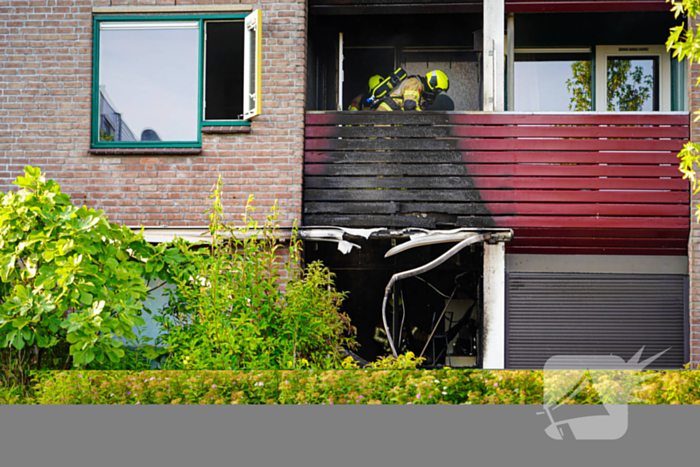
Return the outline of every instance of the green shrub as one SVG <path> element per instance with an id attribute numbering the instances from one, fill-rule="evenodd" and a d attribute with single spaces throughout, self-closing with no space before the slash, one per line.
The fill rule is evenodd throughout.
<path id="1" fill-rule="evenodd" d="M 35 375 L 38 382 L 32 403 L 47 404 L 312 404 L 322 405 L 343 404 L 507 404 L 541 404 L 541 385 L 531 383 L 541 377 L 541 372 L 498 372 L 444 369 L 438 370 L 310 370 L 178 371 L 159 370 L 138 372 L 89 371 L 42 372 Z M 500 383 L 499 388 L 491 390 L 483 384 L 491 378 Z"/>
<path id="2" fill-rule="evenodd" d="M 224 221 L 221 199 L 221 183 L 220 179 L 211 197 L 214 206 L 209 210 L 211 242 L 206 248 L 181 242 L 175 243 L 180 252 L 192 266 L 192 270 L 173 271 L 172 282 L 177 286 L 170 294 L 170 302 L 162 316 L 156 318 L 162 328 L 158 341 L 167 352 L 162 363 L 163 369 L 210 369 L 331 368 L 340 365 L 341 348 L 355 348 L 355 331 L 346 315 L 338 310 L 345 295 L 334 290 L 333 273 L 319 263 L 311 263 L 303 270 L 299 267 L 300 242 L 293 237 L 290 242 L 287 261 L 282 263 L 279 253 L 281 244 L 277 234 L 278 209 L 275 205 L 263 224 L 252 219 L 252 196 L 248 200 L 240 228 Z"/>
<path id="3" fill-rule="evenodd" d="M 543 371 L 477 370 L 459 370 L 455 369 L 421 370 L 352 369 L 346 370 L 177 371 L 45 371 L 34 374 L 37 384 L 34 393 L 23 393 L 16 389 L 0 391 L 0 403 L 57 404 L 314 404 L 320 405 L 341 404 L 540 404 L 553 402 L 543 398 Z M 700 371 L 649 371 L 640 373 L 651 377 L 633 404 L 700 404 Z M 565 402 L 571 404 L 595 404 L 600 403 L 585 395 Z M 608 379 L 615 380 L 615 372 L 610 372 Z"/>
<path id="4" fill-rule="evenodd" d="M 133 328 L 144 323 L 142 316 L 143 302 L 150 293 L 143 278 L 166 277 L 166 263 L 174 264 L 182 260 L 175 250 L 166 251 L 167 245 L 153 247 L 128 228 L 109 223 L 103 212 L 73 205 L 69 196 L 62 193 L 58 184 L 52 180 L 47 181 L 38 168 L 25 167 L 25 177 L 19 177 L 15 183 L 21 190 L 0 195 L 0 350 L 3 381 L 26 384 L 24 376 L 28 368 L 55 368 L 68 367 L 71 359 L 74 366 L 84 366 L 91 363 L 119 362 L 125 355 L 123 340 L 135 339 Z"/>

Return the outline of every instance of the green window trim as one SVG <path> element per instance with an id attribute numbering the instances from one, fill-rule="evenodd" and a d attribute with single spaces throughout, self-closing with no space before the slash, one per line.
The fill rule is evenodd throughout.
<path id="1" fill-rule="evenodd" d="M 242 120 L 227 121 L 211 120 L 201 122 L 201 127 L 220 126 L 251 126 L 251 122 Z"/>
<path id="2" fill-rule="evenodd" d="M 244 120 L 222 121 L 213 120 L 207 121 L 203 120 L 203 87 L 204 61 L 204 22 L 208 20 L 244 20 L 250 13 L 212 14 L 203 13 L 199 14 L 178 15 L 168 14 L 155 16 L 151 15 L 105 15 L 101 14 L 93 16 L 92 80 L 91 125 L 91 148 L 202 148 L 202 127 L 209 126 L 250 126 L 252 122 Z M 198 122 L 197 141 L 109 142 L 99 141 L 99 116 L 100 92 L 99 88 L 100 44 L 100 22 L 154 22 L 156 21 L 199 21 L 199 34 L 198 79 L 197 118 Z"/>

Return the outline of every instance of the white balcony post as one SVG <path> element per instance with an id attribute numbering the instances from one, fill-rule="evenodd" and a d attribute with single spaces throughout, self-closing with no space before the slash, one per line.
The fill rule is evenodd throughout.
<path id="1" fill-rule="evenodd" d="M 505 244 L 501 242 L 496 244 L 484 244 L 483 273 L 483 369 L 505 369 L 505 363 Z"/>
<path id="2" fill-rule="evenodd" d="M 515 30 L 514 13 L 507 13 L 507 54 L 506 52 L 507 59 L 507 111 L 514 111 L 514 68 Z"/>
<path id="3" fill-rule="evenodd" d="M 484 0 L 483 13 L 483 111 L 504 111 L 505 77 L 504 49 L 505 35 L 505 13 L 504 0 Z"/>

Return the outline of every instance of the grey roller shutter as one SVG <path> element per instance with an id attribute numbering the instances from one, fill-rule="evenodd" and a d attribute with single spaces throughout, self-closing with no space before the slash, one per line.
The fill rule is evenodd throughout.
<path id="1" fill-rule="evenodd" d="M 627 361 L 644 345 L 643 359 L 670 347 L 668 351 L 648 368 L 680 368 L 687 361 L 687 276 L 680 275 L 547 273 L 507 273 L 506 346 L 506 366 L 513 369 L 541 369 L 549 357 L 556 355 L 616 355 Z"/>

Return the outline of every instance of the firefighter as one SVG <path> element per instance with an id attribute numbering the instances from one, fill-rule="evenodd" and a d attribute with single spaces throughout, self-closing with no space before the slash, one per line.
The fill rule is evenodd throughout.
<path id="1" fill-rule="evenodd" d="M 366 98 L 371 95 L 374 90 L 384 79 L 381 75 L 375 75 L 369 78 L 367 91 L 356 96 L 352 101 L 350 105 L 347 110 L 352 111 L 357 111 L 365 109 Z"/>
<path id="2" fill-rule="evenodd" d="M 434 102 L 436 97 L 442 92 L 446 92 L 449 88 L 449 81 L 447 76 L 441 70 L 433 70 L 424 77 L 420 76 L 413 76 L 409 77 L 400 83 L 387 97 L 383 98 L 376 110 L 387 111 L 402 110 L 411 111 L 415 110 L 420 111 Z"/>

